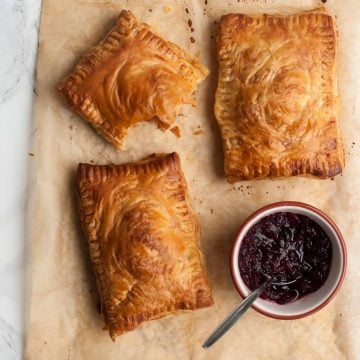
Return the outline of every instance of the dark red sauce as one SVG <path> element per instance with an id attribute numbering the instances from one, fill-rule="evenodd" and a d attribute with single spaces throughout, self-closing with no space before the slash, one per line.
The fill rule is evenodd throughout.
<path id="1" fill-rule="evenodd" d="M 325 283 L 329 273 L 332 256 L 332 250 L 330 241 L 326 233 L 317 223 L 306 216 L 289 212 L 280 212 L 265 217 L 251 227 L 241 244 L 239 256 L 239 267 L 241 276 L 246 285 L 250 290 L 254 290 L 266 281 L 279 283 L 269 285 L 260 297 L 281 304 L 289 303 L 317 290 Z"/>

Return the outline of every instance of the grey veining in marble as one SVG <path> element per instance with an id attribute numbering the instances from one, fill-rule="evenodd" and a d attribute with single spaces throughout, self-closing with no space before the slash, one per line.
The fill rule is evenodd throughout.
<path id="1" fill-rule="evenodd" d="M 6 356 L 10 359 L 21 359 L 21 338 L 20 333 L 11 326 L 4 321 L 5 320 L 0 319 L 0 354 L 2 358 Z"/>
<path id="2" fill-rule="evenodd" d="M 0 4 L 0 32 L 4 35 L 0 37 L 1 60 L 0 77 L 1 75 L 0 92 L 0 104 L 15 96 L 22 79 L 24 78 L 31 83 L 33 75 L 34 53 L 34 40 L 37 36 L 37 32 L 39 25 L 39 20 L 31 19 L 30 11 L 37 10 L 36 1 L 21 0 L 10 1 L 6 0 Z"/>
<path id="3" fill-rule="evenodd" d="M 32 110 L 34 79 L 34 70 L 38 38 L 39 20 L 41 0 L 0 0 L 0 153 L 1 157 L 0 178 L 0 348 L 0 360 L 7 360 L 22 359 L 25 318 L 25 309 L 26 303 L 25 294 L 26 258 L 25 250 L 29 248 L 26 244 L 27 239 L 25 231 L 27 197 L 31 194 L 32 186 L 27 179 L 29 164 L 33 157 L 29 155 L 32 123 Z"/>

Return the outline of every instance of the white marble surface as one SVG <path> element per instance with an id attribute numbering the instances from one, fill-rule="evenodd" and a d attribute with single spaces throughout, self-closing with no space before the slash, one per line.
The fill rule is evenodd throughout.
<path id="1" fill-rule="evenodd" d="M 28 172 L 30 163 L 34 158 L 29 155 L 32 124 L 32 106 L 34 95 L 34 69 L 36 56 L 41 0 L 0 0 L 0 153 L 2 155 L 0 171 L 0 360 L 17 359 L 22 359 L 23 344 L 24 340 L 26 294 L 25 290 L 26 264 L 26 244 L 27 240 L 25 230 L 27 199 L 31 191 L 31 184 L 28 180 Z"/>

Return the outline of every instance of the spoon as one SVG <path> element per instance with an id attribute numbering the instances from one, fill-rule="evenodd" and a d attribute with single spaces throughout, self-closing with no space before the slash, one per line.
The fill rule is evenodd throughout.
<path id="1" fill-rule="evenodd" d="M 214 331 L 207 339 L 202 346 L 204 349 L 208 349 L 228 331 L 237 321 L 251 306 L 255 301 L 263 292 L 269 285 L 275 285 L 282 286 L 286 285 L 291 284 L 298 280 L 301 276 L 294 280 L 287 282 L 279 282 L 269 281 L 265 282 L 256 289 L 249 294 L 223 321 Z"/>

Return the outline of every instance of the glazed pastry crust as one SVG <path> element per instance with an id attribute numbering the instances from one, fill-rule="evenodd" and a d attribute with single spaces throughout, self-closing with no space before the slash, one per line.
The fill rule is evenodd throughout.
<path id="1" fill-rule="evenodd" d="M 201 253 L 198 246 L 200 235 L 198 222 L 189 202 L 186 183 L 180 167 L 179 156 L 175 153 L 164 155 L 154 155 L 140 162 L 121 165 L 101 165 L 79 164 L 77 187 L 80 217 L 89 246 L 91 259 L 96 276 L 106 322 L 110 335 L 113 340 L 119 335 L 133 329 L 143 322 L 173 314 L 179 310 L 191 310 L 211 306 L 213 301 Z"/>
<path id="2" fill-rule="evenodd" d="M 237 181 L 268 177 L 286 177 L 300 175 L 321 178 L 332 177 L 342 172 L 344 163 L 342 142 L 338 126 L 337 51 L 336 33 L 332 18 L 322 9 L 293 16 L 228 14 L 221 18 L 218 41 L 219 80 L 216 94 L 215 113 L 222 135 L 225 160 L 225 171 L 228 182 L 233 183 Z"/>
<path id="3" fill-rule="evenodd" d="M 89 123 L 106 139 L 116 147 L 120 149 L 127 129 L 139 122 L 157 119 L 159 127 L 165 129 L 173 125 L 180 104 L 195 104 L 192 96 L 197 84 L 205 78 L 208 71 L 197 59 L 174 44 L 165 40 L 150 29 L 148 25 L 138 22 L 134 15 L 129 11 L 123 10 L 120 15 L 116 25 L 101 43 L 84 54 L 80 62 L 70 74 L 62 80 L 58 88 L 60 92 L 73 110 L 78 113 Z"/>

